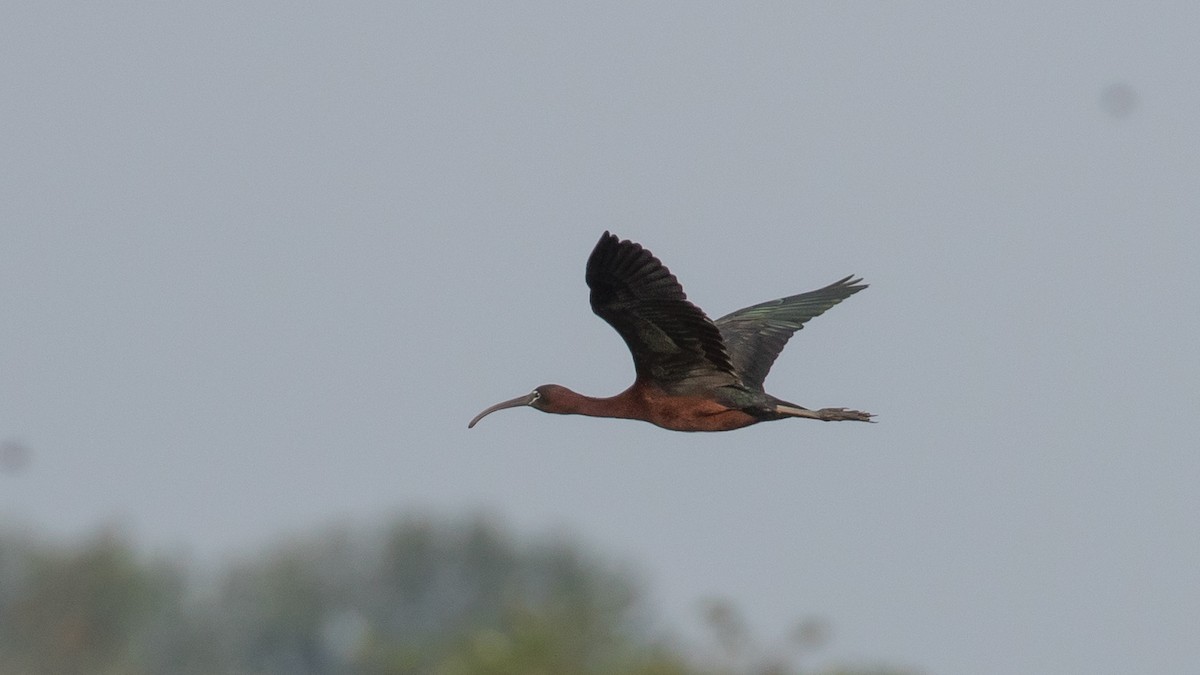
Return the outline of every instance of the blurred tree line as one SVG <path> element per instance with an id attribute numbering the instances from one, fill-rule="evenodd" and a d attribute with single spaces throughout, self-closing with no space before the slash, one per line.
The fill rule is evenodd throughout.
<path id="1" fill-rule="evenodd" d="M 254 556 L 228 564 L 203 583 L 184 561 L 142 556 L 120 535 L 106 531 L 74 544 L 53 544 L 25 534 L 0 532 L 0 675 L 69 674 L 408 675 L 554 675 L 558 674 L 713 675 L 732 673 L 783 675 L 799 672 L 784 658 L 755 654 L 731 604 L 714 601 L 705 612 L 715 640 L 712 649 L 685 649 L 655 634 L 631 574 L 603 563 L 563 540 L 523 544 L 485 520 L 447 522 L 408 518 L 367 532 L 339 526 L 313 536 L 279 543 Z M 794 643 L 800 650 L 820 643 L 821 625 L 809 622 L 798 627 Z M 861 675 L 869 671 L 837 670 L 823 675 Z"/>

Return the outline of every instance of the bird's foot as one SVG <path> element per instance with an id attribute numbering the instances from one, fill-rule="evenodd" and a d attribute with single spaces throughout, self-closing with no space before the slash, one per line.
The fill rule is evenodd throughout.
<path id="1" fill-rule="evenodd" d="M 854 421 L 871 422 L 872 414 L 855 410 L 849 410 L 845 408 L 825 408 L 815 411 L 821 421 Z"/>

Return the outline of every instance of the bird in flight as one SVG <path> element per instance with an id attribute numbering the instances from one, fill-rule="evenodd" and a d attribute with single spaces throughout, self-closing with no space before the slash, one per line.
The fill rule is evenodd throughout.
<path id="1" fill-rule="evenodd" d="M 746 307 L 713 321 L 688 300 L 677 278 L 649 251 L 638 244 L 605 232 L 587 260 L 586 277 L 592 310 L 619 333 L 632 353 L 636 374 L 634 384 L 616 396 L 601 398 L 586 396 L 556 384 L 541 385 L 528 394 L 488 407 L 469 422 L 468 429 L 495 411 L 527 405 L 544 412 L 642 420 L 673 431 L 727 431 L 765 421 L 794 417 L 831 421 L 872 421 L 869 413 L 841 408 L 808 409 L 767 394 L 762 387 L 770 368 L 794 332 L 801 329 L 806 322 L 868 286 L 852 275 L 817 290 Z"/>

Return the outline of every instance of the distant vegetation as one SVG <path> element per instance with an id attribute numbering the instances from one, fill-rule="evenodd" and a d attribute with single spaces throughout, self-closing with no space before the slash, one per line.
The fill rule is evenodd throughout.
<path id="1" fill-rule="evenodd" d="M 406 519 L 368 532 L 334 527 L 315 536 L 277 544 L 249 559 L 229 564 L 207 583 L 195 580 L 200 573 L 181 560 L 147 559 L 116 534 L 102 532 L 85 541 L 63 545 L 20 534 L 0 534 L 0 674 L 243 675 L 477 675 L 578 674 L 688 675 L 738 673 L 769 675 L 798 673 L 787 659 L 754 654 L 731 605 L 712 602 L 705 611 L 714 642 L 712 649 L 686 650 L 651 630 L 646 608 L 630 575 L 565 542 L 522 543 L 485 521 L 455 522 Z M 823 641 L 821 624 L 809 622 L 800 625 L 794 639 L 799 650 Z M 867 671 L 839 670 L 823 674 L 853 675 Z"/>

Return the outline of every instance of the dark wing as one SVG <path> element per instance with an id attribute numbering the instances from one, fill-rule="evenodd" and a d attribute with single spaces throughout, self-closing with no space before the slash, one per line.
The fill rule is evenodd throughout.
<path id="1" fill-rule="evenodd" d="M 586 281 L 591 290 L 590 301 L 593 311 L 611 325 L 623 338 L 632 354 L 638 377 L 651 380 L 671 390 L 685 382 L 712 386 L 735 383 L 738 379 L 719 330 L 700 309 L 688 301 L 679 282 L 660 261 L 640 245 L 605 232 L 588 259 Z"/>
<path id="2" fill-rule="evenodd" d="M 765 379 L 772 365 L 794 332 L 801 329 L 806 322 L 867 287 L 860 279 L 848 276 L 824 288 L 772 301 L 762 303 L 736 311 L 719 319 L 715 322 L 729 350 L 733 364 L 747 386 L 761 391 Z"/>

